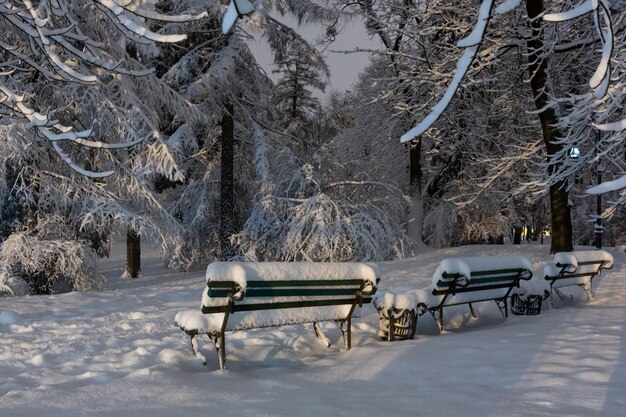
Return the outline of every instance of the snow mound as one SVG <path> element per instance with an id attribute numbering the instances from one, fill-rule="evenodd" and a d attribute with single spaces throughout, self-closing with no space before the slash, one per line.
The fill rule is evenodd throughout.
<path id="1" fill-rule="evenodd" d="M 195 330 L 199 333 L 215 332 L 221 329 L 224 317 L 223 313 L 208 314 L 206 315 L 198 310 L 185 310 L 176 314 L 175 318 L 175 322 L 180 328 L 186 332 Z"/>
<path id="2" fill-rule="evenodd" d="M 157 356 L 157 360 L 161 363 L 170 365 L 185 362 L 187 359 L 186 355 L 181 351 L 169 348 L 165 348 L 159 352 Z"/>
<path id="3" fill-rule="evenodd" d="M 4 310 L 6 311 L 0 311 L 0 324 L 8 325 L 17 323 L 20 319 L 20 315 L 18 313 L 8 310 Z"/>
<path id="4" fill-rule="evenodd" d="M 419 301 L 415 292 L 400 293 L 388 292 L 375 296 L 374 302 L 377 308 L 381 308 L 388 309 L 394 307 L 401 310 L 415 310 Z"/>

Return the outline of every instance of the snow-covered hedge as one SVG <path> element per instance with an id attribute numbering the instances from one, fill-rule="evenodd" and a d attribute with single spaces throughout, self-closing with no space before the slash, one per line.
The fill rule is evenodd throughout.
<path id="1" fill-rule="evenodd" d="M 296 261 L 315 262 L 380 261 L 401 257 L 409 245 L 402 227 L 407 202 L 401 190 L 393 185 L 359 172 L 351 172 L 322 149 L 317 157 L 318 162 L 301 164 L 287 146 L 281 147 L 268 139 L 258 127 L 255 131 L 255 167 L 261 183 L 261 190 L 257 195 L 249 217 L 242 230 L 231 238 L 234 245 L 242 255 L 238 258 L 248 261 Z"/>
<path id="2" fill-rule="evenodd" d="M 24 233 L 17 233 L 10 236 L 0 247 L 0 295 L 49 294 L 72 291 L 96 291 L 106 288 L 106 281 L 96 273 L 96 255 L 94 251 L 86 246 L 76 241 L 58 240 L 41 240 L 34 236 Z"/>

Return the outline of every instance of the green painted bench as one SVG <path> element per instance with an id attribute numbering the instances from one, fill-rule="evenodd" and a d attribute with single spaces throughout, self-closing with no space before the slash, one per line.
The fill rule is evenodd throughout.
<path id="1" fill-rule="evenodd" d="M 203 294 L 201 310 L 187 310 L 176 315 L 176 323 L 191 339 L 192 352 L 206 363 L 206 359 L 199 353 L 196 336 L 205 333 L 216 347 L 220 369 L 225 369 L 225 333 L 229 331 L 310 323 L 314 325 L 315 334 L 329 347 L 330 343 L 318 323 L 324 321 L 335 321 L 341 330 L 346 350 L 351 348 L 351 320 L 356 307 L 370 302 L 377 289 L 377 279 L 373 269 L 362 263 L 284 263 L 278 262 L 256 263 L 234 262 L 214 262 L 207 269 L 207 287 Z"/>
<path id="2" fill-rule="evenodd" d="M 556 294 L 562 301 L 573 300 L 573 294 L 566 295 L 559 288 L 571 286 L 578 286 L 582 288 L 589 299 L 593 298 L 593 279 L 599 275 L 603 269 L 611 269 L 613 266 L 613 258 L 611 254 L 603 250 L 590 250 L 586 251 L 560 252 L 554 255 L 555 266 L 548 266 L 544 269 L 545 279 L 549 284 L 552 295 Z"/>
<path id="3" fill-rule="evenodd" d="M 532 264 L 527 258 L 520 256 L 482 256 L 480 257 L 454 258 L 444 259 L 434 274 L 431 285 L 431 296 L 426 304 L 420 304 L 422 314 L 429 310 L 443 331 L 444 327 L 444 319 L 443 308 L 463 304 L 468 304 L 473 318 L 477 316 L 472 304 L 480 302 L 495 301 L 504 317 L 508 317 L 507 299 L 512 293 L 513 289 L 519 287 L 520 280 L 529 280 L 533 277 Z"/>

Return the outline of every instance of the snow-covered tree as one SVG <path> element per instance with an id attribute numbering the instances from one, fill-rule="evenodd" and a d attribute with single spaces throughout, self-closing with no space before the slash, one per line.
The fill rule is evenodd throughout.
<path id="1" fill-rule="evenodd" d="M 127 2 L 97 1 L 81 3 L 55 0 L 34 3 L 29 1 L 0 4 L 0 26 L 7 35 L 0 46 L 4 73 L 1 81 L 2 125 L 2 164 L 12 166 L 17 174 L 10 189 L 28 217 L 23 227 L 43 243 L 58 239 L 84 242 L 102 256 L 107 253 L 112 225 L 122 223 L 139 233 L 163 241 L 176 237 L 176 224 L 154 196 L 149 179 L 151 173 L 176 180 L 180 178 L 158 121 L 160 109 L 198 119 L 198 113 L 183 99 L 154 76 L 153 70 L 144 66 L 137 51 L 142 51 L 144 57 L 158 52 L 155 42 L 178 42 L 187 37 L 164 31 L 158 33 L 148 28 L 149 22 L 158 21 L 181 24 L 203 17 L 207 13 L 170 15 L 157 13 L 150 2 Z M 62 251 L 68 245 L 49 245 Z"/>
<path id="2" fill-rule="evenodd" d="M 279 137 L 267 136 L 257 127 L 255 138 L 255 166 L 261 181 L 261 187 L 251 214 L 242 231 L 234 237 L 234 242 L 240 250 L 244 259 L 257 261 L 268 260 L 307 261 L 343 261 L 356 260 L 367 261 L 392 259 L 403 255 L 410 250 L 402 232 L 401 219 L 406 203 L 400 190 L 390 184 L 369 178 L 366 174 L 354 171 L 348 162 L 334 160 L 332 153 L 318 152 L 316 164 L 298 164 L 291 151 Z"/>
<path id="3" fill-rule="evenodd" d="M 203 42 L 201 37 L 192 34 L 212 32 L 219 26 L 219 12 L 192 30 L 188 40 L 166 49 L 171 60 L 169 69 L 163 68 L 163 78 L 172 87 L 182 91 L 184 97 L 209 115 L 209 123 L 201 135 L 186 128 L 187 143 L 197 150 L 191 156 L 180 163 L 186 172 L 184 184 L 168 191 L 170 200 L 169 211 L 183 223 L 185 243 L 172 251 L 171 264 L 183 267 L 206 264 L 207 260 L 218 257 L 227 258 L 233 254 L 228 249 L 231 235 L 241 229 L 250 215 L 260 180 L 253 164 L 254 156 L 252 142 L 257 130 L 290 138 L 290 142 L 310 146 L 313 154 L 318 150 L 306 142 L 310 138 L 301 131 L 289 132 L 283 115 L 276 107 L 276 90 L 260 68 L 245 43 L 247 25 L 256 25 L 276 49 L 276 55 L 286 57 L 296 53 L 296 44 L 313 56 L 318 53 L 292 30 L 274 18 L 266 15 L 266 10 L 260 10 L 259 14 L 238 24 L 228 35 L 212 42 Z M 293 14 L 305 21 L 321 19 L 332 13 L 312 2 L 292 1 L 280 1 L 267 4 L 275 6 L 279 12 Z M 305 108 L 314 102 L 305 90 L 298 92 L 296 107 L 297 118 L 310 111 Z M 307 163 L 292 154 L 297 167 Z M 322 61 L 315 56 L 317 67 Z"/>
<path id="4" fill-rule="evenodd" d="M 46 96 L 31 89 L 42 78 L 48 85 L 58 87 L 69 84 L 92 86 L 100 82 L 100 74 L 140 76 L 150 74 L 149 70 L 134 67 L 127 62 L 124 55 L 110 48 L 111 42 L 133 42 L 147 46 L 156 42 L 176 42 L 186 38 L 185 34 L 168 34 L 152 32 L 146 25 L 146 20 L 154 20 L 184 22 L 204 17 L 205 13 L 195 15 L 185 14 L 174 16 L 157 13 L 149 2 L 116 2 L 112 0 L 96 0 L 84 2 L 72 2 L 64 0 L 43 0 L 35 3 L 29 0 L 0 3 L 0 30 L 6 35 L 0 44 L 1 75 L 0 86 L 0 108 L 5 116 L 28 127 L 31 136 L 46 140 L 58 156 L 79 173 L 96 177 L 111 175 L 111 171 L 97 172 L 82 168 L 73 161 L 68 148 L 75 146 L 88 147 L 98 150 L 118 148 L 136 143 L 128 138 L 120 143 L 93 139 L 93 122 L 88 119 L 83 126 L 77 127 L 70 121 L 64 123 L 55 116 L 57 108 L 46 107 L 42 100 Z M 130 126 L 124 126 L 120 121 L 119 128 L 130 130 Z M 120 35 L 111 37 L 116 32 Z"/>
<path id="5" fill-rule="evenodd" d="M 560 49 L 570 49 L 574 46 L 583 45 L 589 55 L 594 54 L 595 72 L 585 77 L 589 84 L 576 93 L 557 99 L 560 105 L 568 109 L 567 116 L 559 120 L 559 127 L 564 133 L 563 139 L 568 149 L 577 149 L 579 153 L 576 159 L 568 164 L 561 163 L 557 175 L 583 175 L 589 170 L 599 175 L 587 184 L 589 194 L 596 195 L 607 194 L 608 207 L 605 217 L 611 217 L 619 211 L 618 206 L 626 204 L 626 181 L 623 176 L 626 171 L 626 156 L 624 152 L 626 133 L 624 102 L 624 88 L 626 84 L 626 73 L 624 63 L 626 55 L 626 38 L 624 31 L 626 24 L 626 7 L 618 2 L 598 2 L 595 9 L 591 3 L 586 2 L 566 13 L 549 15 L 549 19 L 561 25 L 574 21 L 586 20 L 590 14 L 594 17 L 595 24 L 590 26 L 588 33 L 563 45 Z M 561 161 L 568 156 L 559 155 L 556 161 Z M 602 185 L 596 182 L 602 177 Z"/>
<path id="6" fill-rule="evenodd" d="M 293 29 L 271 21 L 266 34 L 274 55 L 274 64 L 276 68 L 273 72 L 278 73 L 280 78 L 277 83 L 276 96 L 279 111 L 284 114 L 284 118 L 281 122 L 291 134 L 301 132 L 302 127 L 310 122 L 311 117 L 315 114 L 320 112 L 321 106 L 318 98 L 314 96 L 312 89 L 325 90 L 326 84 L 326 79 L 329 75 L 329 70 L 320 53 L 301 37 Z M 310 148 L 310 144 L 304 143 L 304 148 Z M 309 138 L 302 138 L 304 142 Z"/>
<path id="7" fill-rule="evenodd" d="M 0 296 L 13 295 L 40 294 L 51 294 L 72 291 L 94 291 L 106 288 L 106 281 L 96 273 L 96 256 L 94 252 L 78 242 L 59 239 L 50 239 L 44 240 L 38 239 L 26 233 L 17 233 L 12 235 L 0 246 Z"/>
<path id="8" fill-rule="evenodd" d="M 494 162 L 504 152 L 495 140 L 484 141 L 490 137 L 521 137 L 528 131 L 519 127 L 522 123 L 510 123 L 510 105 L 506 98 L 516 98 L 515 92 L 507 93 L 508 97 L 498 96 L 494 77 L 503 70 L 493 67 L 463 91 L 463 98 L 452 102 L 454 116 L 442 120 L 430 134 L 409 145 L 399 144 L 397 140 L 410 126 L 413 117 L 423 113 L 428 104 L 437 98 L 435 92 L 442 88 L 442 75 L 454 71 L 454 63 L 448 58 L 456 40 L 461 39 L 474 22 L 471 13 L 474 6 L 471 2 L 415 2 L 396 2 L 392 8 L 386 2 L 358 2 L 370 31 L 380 39 L 387 51 L 378 51 L 356 88 L 355 98 L 357 102 L 354 126 L 342 133 L 336 142 L 353 158 L 370 160 L 370 173 L 375 171 L 393 181 L 413 198 L 407 224 L 410 236 L 417 240 L 439 245 L 449 245 L 469 240 L 457 238 L 457 233 L 448 230 L 445 237 L 437 232 L 437 224 L 443 214 L 451 216 L 448 220 L 454 223 L 462 220 L 470 228 L 477 228 L 484 216 L 470 216 L 481 212 L 475 206 L 484 204 L 485 211 L 507 212 L 506 222 L 489 222 L 500 230 L 489 230 L 493 236 L 508 234 L 509 224 L 516 220 L 520 212 L 512 213 L 510 201 L 502 198 L 496 208 L 484 198 L 476 198 L 472 210 L 451 203 L 450 199 L 457 197 L 472 198 L 472 182 L 487 172 L 476 162 L 490 152 Z M 499 196 L 506 195 L 511 183 L 503 183 L 495 187 Z M 425 224 L 419 220 L 423 211 Z M 477 236 L 476 242 L 485 241 Z"/>
<path id="9" fill-rule="evenodd" d="M 614 44 L 610 28 L 613 26 L 609 2 L 584 2 L 577 8 L 570 2 L 545 2 L 548 11 L 573 8 L 577 12 L 568 12 L 560 15 L 548 14 L 544 19 L 545 9 L 543 0 L 529 0 L 525 2 L 526 23 L 511 29 L 509 19 L 516 19 L 521 8 L 521 1 L 507 1 L 500 3 L 490 0 L 484 0 L 476 13 L 474 29 L 456 44 L 463 54 L 457 61 L 457 66 L 445 92 L 436 104 L 432 105 L 430 113 L 419 118 L 420 122 L 403 136 L 403 140 L 410 140 L 424 133 L 440 118 L 453 102 L 453 97 L 464 85 L 473 84 L 477 68 L 485 68 L 501 59 L 507 49 L 525 46 L 530 85 L 538 118 L 540 122 L 544 146 L 540 151 L 546 155 L 545 171 L 547 180 L 542 183 L 549 189 L 552 217 L 552 251 L 570 250 L 572 246 L 568 191 L 572 184 L 566 180 L 574 165 L 569 159 L 571 133 L 563 129 L 559 122 L 567 121 L 569 111 L 580 107 L 572 105 L 571 97 L 576 97 L 587 73 L 593 88 L 602 90 L 608 82 L 610 50 Z M 500 41 L 493 50 L 490 41 L 499 32 L 508 32 L 508 44 Z M 589 13 L 597 18 L 582 22 L 573 18 Z M 604 45 L 600 54 L 595 53 L 591 45 Z M 594 76 L 590 64 L 594 61 L 600 63 Z M 553 25 L 549 21 L 561 21 L 559 25 Z M 466 75 L 471 72 L 471 80 Z M 507 82 L 502 77 L 499 82 Z"/>

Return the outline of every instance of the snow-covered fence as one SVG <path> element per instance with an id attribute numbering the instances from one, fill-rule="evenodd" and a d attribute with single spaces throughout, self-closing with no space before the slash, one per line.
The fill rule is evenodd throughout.
<path id="1" fill-rule="evenodd" d="M 196 335 L 205 333 L 215 345 L 221 369 L 225 367 L 225 331 L 310 323 L 314 323 L 316 335 L 328 346 L 329 342 L 322 332 L 318 322 L 332 320 L 338 323 L 343 334 L 346 350 L 351 348 L 351 320 L 355 307 L 370 302 L 377 288 L 375 270 L 363 263 L 298 263 L 276 262 L 255 263 L 239 262 L 214 262 L 209 265 L 206 272 L 207 288 L 203 293 L 201 311 L 189 310 L 178 313 L 175 319 L 177 325 L 191 337 L 192 350 L 196 356 L 204 358 L 198 351 Z"/>
<path id="2" fill-rule="evenodd" d="M 444 329 L 443 311 L 444 307 L 463 304 L 468 304 L 473 317 L 477 316 L 471 304 L 486 301 L 495 301 L 504 317 L 508 317 L 507 299 L 515 288 L 519 287 L 520 280 L 529 280 L 533 277 L 532 264 L 527 258 L 520 256 L 481 256 L 483 257 L 451 258 L 442 260 L 434 274 L 429 290 L 431 294 L 427 300 L 428 308 L 438 322 L 441 329 Z"/>
<path id="3" fill-rule="evenodd" d="M 609 252 L 602 250 L 591 250 L 587 251 L 559 252 L 554 255 L 554 259 L 555 265 L 546 266 L 544 269 L 545 278 L 549 283 L 552 294 L 556 293 L 561 300 L 572 299 L 572 296 L 567 296 L 560 291 L 559 288 L 570 286 L 577 286 L 582 287 L 590 300 L 593 295 L 593 278 L 600 274 L 603 269 L 609 269 L 613 267 L 613 257 Z"/>

